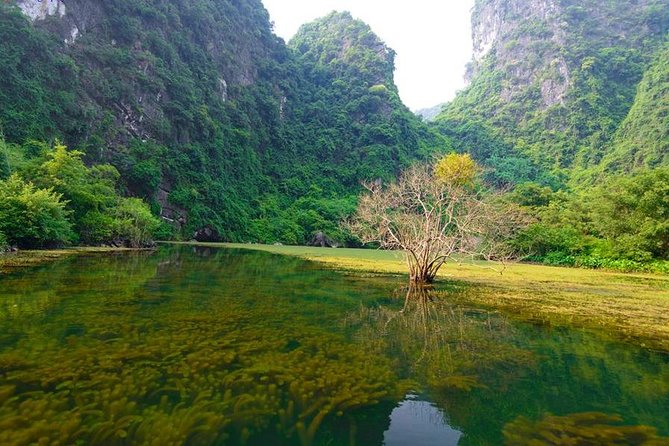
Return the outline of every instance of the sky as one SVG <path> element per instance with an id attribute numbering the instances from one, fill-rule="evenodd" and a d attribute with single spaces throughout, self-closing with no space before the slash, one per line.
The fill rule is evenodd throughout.
<path id="1" fill-rule="evenodd" d="M 326 15 L 334 10 L 351 12 L 353 16 L 366 22 L 379 37 L 397 53 L 395 79 L 403 102 L 413 110 L 431 107 L 451 100 L 457 91 L 464 87 L 465 64 L 470 61 L 472 53 L 470 15 L 475 0 L 262 0 L 274 24 L 274 32 L 287 41 L 295 34 L 300 25 Z"/>

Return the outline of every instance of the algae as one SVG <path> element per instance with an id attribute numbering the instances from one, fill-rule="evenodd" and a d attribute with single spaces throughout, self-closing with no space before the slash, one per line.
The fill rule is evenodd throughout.
<path id="1" fill-rule="evenodd" d="M 547 412 L 564 414 L 590 412 L 621 413 L 621 425 L 653 427 L 659 436 L 669 434 L 666 410 L 669 405 L 669 358 L 663 355 L 615 343 L 587 331 L 573 331 L 516 322 L 496 312 L 463 303 L 470 287 L 456 282 L 423 294 L 410 289 L 395 290 L 405 281 L 400 277 L 365 277 L 338 274 L 299 259 L 240 250 L 174 247 L 154 252 L 77 256 L 8 275 L 0 279 L 0 444 L 98 444 L 381 445 L 394 407 L 412 390 L 439 407 L 446 423 L 463 432 L 462 444 L 502 444 L 504 428 L 517 419 L 538 420 Z"/>
<path id="2" fill-rule="evenodd" d="M 669 446 L 669 437 L 659 437 L 656 429 L 648 426 L 628 426 L 623 424 L 620 416 L 594 412 L 589 413 L 577 413 L 564 416 L 556 416 L 548 414 L 538 421 L 533 422 L 524 417 L 520 417 L 507 425 L 504 429 L 505 444 L 509 446 L 556 445 L 595 446 L 627 446 L 631 445 L 646 446 Z"/>

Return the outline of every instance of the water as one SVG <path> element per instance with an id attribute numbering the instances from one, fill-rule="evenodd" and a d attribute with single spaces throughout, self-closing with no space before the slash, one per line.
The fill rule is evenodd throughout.
<path id="1" fill-rule="evenodd" d="M 669 425 L 669 356 L 613 342 L 592 332 L 550 328 L 513 322 L 500 315 L 454 305 L 442 298 L 401 289 L 404 279 L 337 273 L 298 259 L 242 250 L 175 247 L 152 253 L 129 253 L 72 258 L 0 279 L 0 444 L 74 444 L 107 445 L 145 444 L 318 445 L 439 445 L 526 444 L 533 439 L 542 444 L 560 444 L 555 437 L 590 438 L 590 444 L 666 444 Z M 451 294 L 462 291 L 456 285 L 442 284 Z"/>

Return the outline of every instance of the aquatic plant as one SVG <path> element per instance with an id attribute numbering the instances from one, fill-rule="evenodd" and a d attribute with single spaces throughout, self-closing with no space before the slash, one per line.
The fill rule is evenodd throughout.
<path id="1" fill-rule="evenodd" d="M 27 324 L 20 337 L 0 346 L 0 444 L 22 445 L 83 443 L 93 445 L 263 444 L 262 438 L 270 433 L 284 437 L 287 444 L 311 445 L 328 440 L 318 438 L 324 422 L 346 415 L 359 408 L 400 399 L 404 392 L 389 360 L 321 323 L 341 315 L 341 301 L 325 304 L 319 300 L 300 299 L 300 306 L 272 294 L 269 289 L 252 291 L 241 297 L 225 284 L 250 280 L 247 272 L 273 262 L 271 258 L 240 266 L 240 259 L 218 254 L 184 275 L 183 253 L 165 252 L 150 260 L 139 256 L 136 262 L 114 264 L 114 259 L 102 260 L 101 269 L 85 270 L 75 263 L 52 266 L 63 275 L 63 281 L 51 279 L 51 292 L 46 287 L 34 297 L 35 306 L 23 303 L 31 299 L 17 290 L 30 288 L 26 282 L 7 298 L 21 309 L 0 318 L 0 328 Z M 208 285 L 201 288 L 200 273 L 210 279 Z M 169 276 L 169 286 L 162 280 Z"/>
<path id="2" fill-rule="evenodd" d="M 569 413 L 606 407 L 625 415 L 625 422 L 656 427 L 663 436 L 669 432 L 665 412 L 669 394 L 669 361 L 647 351 L 609 344 L 585 331 L 546 330 L 514 323 L 498 314 L 464 305 L 459 297 L 470 290 L 457 283 L 448 283 L 447 293 L 439 292 L 419 298 L 405 290 L 393 297 L 392 289 L 403 282 L 401 278 L 342 276 L 301 260 L 234 250 L 195 250 L 188 247 L 162 249 L 155 253 L 78 257 L 3 277 L 0 288 L 0 444 L 125 444 L 314 445 L 382 444 L 391 411 L 409 390 L 424 390 L 470 444 L 502 444 L 502 427 L 522 414 L 533 421 L 546 412 Z"/>
<path id="3" fill-rule="evenodd" d="M 505 426 L 504 431 L 505 444 L 509 446 L 560 445 L 589 446 L 593 445 L 622 446 L 634 445 L 647 446 L 669 446 L 669 438 L 657 436 L 657 429 L 647 426 L 630 426 L 622 424 L 623 420 L 620 416 L 594 412 L 557 416 L 548 414 L 538 421 L 532 421 L 524 417 L 520 417 Z"/>

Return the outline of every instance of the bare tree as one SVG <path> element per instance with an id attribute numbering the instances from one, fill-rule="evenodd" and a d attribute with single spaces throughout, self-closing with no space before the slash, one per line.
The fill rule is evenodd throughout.
<path id="1" fill-rule="evenodd" d="M 376 243 L 383 249 L 405 251 L 411 283 L 426 284 L 433 282 L 441 266 L 450 259 L 460 261 L 465 257 L 503 260 L 513 257 L 506 241 L 524 223 L 522 216 L 499 199 L 499 195 L 486 191 L 476 183 L 478 168 L 468 155 L 448 155 L 434 165 L 426 164 L 415 165 L 402 173 L 398 181 L 385 187 L 374 184 L 365 184 L 367 192 L 360 197 L 357 210 L 349 225 L 349 229 L 365 243 Z"/>

